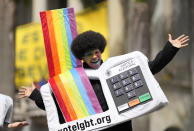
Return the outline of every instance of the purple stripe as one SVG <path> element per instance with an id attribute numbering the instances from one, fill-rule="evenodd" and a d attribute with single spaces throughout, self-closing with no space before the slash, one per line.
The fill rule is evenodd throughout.
<path id="1" fill-rule="evenodd" d="M 84 86 L 89 98 L 96 113 L 100 113 L 103 112 L 100 104 L 95 93 L 91 84 L 83 68 L 76 68 L 76 69 L 80 76 L 82 82 Z"/>
<path id="2" fill-rule="evenodd" d="M 74 12 L 74 9 L 72 8 L 68 8 L 68 14 L 70 25 L 72 37 L 72 40 L 76 37 L 78 33 L 77 32 L 76 20 Z M 81 67 L 82 65 L 81 60 L 80 60 L 76 58 L 77 67 Z"/>
<path id="3" fill-rule="evenodd" d="M 73 8 L 68 8 L 68 13 L 70 24 L 72 35 L 72 39 L 74 39 L 77 35 L 77 30 L 76 21 Z"/>

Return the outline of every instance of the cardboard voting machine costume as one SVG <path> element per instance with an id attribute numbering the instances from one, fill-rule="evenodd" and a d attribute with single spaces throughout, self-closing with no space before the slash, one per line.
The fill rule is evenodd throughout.
<path id="1" fill-rule="evenodd" d="M 71 51 L 71 42 L 77 35 L 76 21 L 73 8 L 64 8 L 55 10 L 45 11 L 40 13 L 44 38 L 46 52 L 49 72 L 50 77 L 48 83 L 42 86 L 40 90 L 41 92 L 46 110 L 49 131 L 62 131 L 95 130 L 101 130 L 115 125 L 156 110 L 162 107 L 168 103 L 168 101 L 157 82 L 150 71 L 147 58 L 140 52 L 134 52 L 124 55 L 110 58 L 102 64 L 98 70 L 84 70 L 81 61 L 75 58 Z M 88 78 L 93 79 L 99 79 L 101 83 L 109 109 L 107 111 L 103 112 L 95 93 Z M 51 94 L 53 92 L 65 119 L 66 123 L 60 125 L 57 110 L 54 100 Z"/>

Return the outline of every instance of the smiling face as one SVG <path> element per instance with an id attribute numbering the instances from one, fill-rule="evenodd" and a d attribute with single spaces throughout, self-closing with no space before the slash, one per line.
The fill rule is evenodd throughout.
<path id="1" fill-rule="evenodd" d="M 87 63 L 90 67 L 94 69 L 98 69 L 100 67 L 101 63 L 101 53 L 99 49 L 96 49 L 85 53 L 83 59 L 83 61 Z"/>

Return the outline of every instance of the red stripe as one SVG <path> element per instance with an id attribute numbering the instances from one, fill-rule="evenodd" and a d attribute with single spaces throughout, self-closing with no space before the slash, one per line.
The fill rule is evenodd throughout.
<path id="1" fill-rule="evenodd" d="M 47 60 L 49 72 L 50 78 L 52 75 L 53 77 L 55 73 L 54 70 L 54 64 L 52 58 L 52 53 L 50 43 L 49 32 L 47 23 L 46 12 L 40 12 L 40 16 L 41 20 L 43 33 L 44 37 L 45 48 L 47 57 Z"/>
<path id="2" fill-rule="evenodd" d="M 58 87 L 59 90 L 63 100 L 65 103 L 67 109 L 69 113 L 72 120 L 77 120 L 77 116 L 74 109 L 72 104 L 69 98 L 65 88 L 67 88 L 66 85 L 64 85 L 60 77 L 59 78 L 59 74 L 58 76 L 54 77 L 55 82 L 57 83 Z"/>
<path id="3" fill-rule="evenodd" d="M 52 15 L 52 11 L 46 11 L 47 22 L 49 31 L 50 39 L 51 48 L 52 52 L 52 59 L 53 57 L 52 61 L 53 60 L 55 75 L 56 75 L 61 73 L 61 69 L 60 66 L 58 53 L 56 41 L 55 37 L 55 33 L 53 23 Z"/>
<path id="4" fill-rule="evenodd" d="M 50 77 L 49 82 L 56 97 L 59 105 L 63 114 L 65 118 L 66 122 L 72 121 L 70 115 L 67 110 L 66 106 L 58 89 L 57 85 L 54 79 L 52 77 L 51 79 Z"/>

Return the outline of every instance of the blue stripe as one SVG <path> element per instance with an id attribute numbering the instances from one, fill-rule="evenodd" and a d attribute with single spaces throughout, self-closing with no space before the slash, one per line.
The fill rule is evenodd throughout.
<path id="1" fill-rule="evenodd" d="M 75 56 L 73 55 L 71 49 L 72 37 L 70 25 L 69 17 L 68 12 L 68 10 L 69 9 L 65 8 L 63 10 L 64 21 L 66 30 L 66 35 L 67 37 L 69 50 L 71 59 L 72 67 L 74 67 L 74 69 L 77 65 Z"/>
<path id="2" fill-rule="evenodd" d="M 72 68 L 70 71 L 78 88 L 82 98 L 88 111 L 90 115 L 92 115 L 96 114 L 94 109 L 88 96 L 84 86 L 79 75 L 79 74 L 75 68 Z"/>

